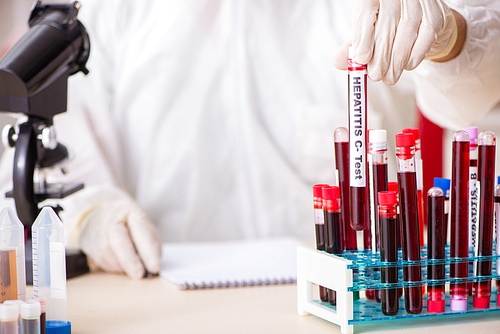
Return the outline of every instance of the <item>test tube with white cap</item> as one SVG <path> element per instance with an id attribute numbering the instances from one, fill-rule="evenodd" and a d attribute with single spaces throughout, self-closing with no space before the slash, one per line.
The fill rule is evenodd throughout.
<path id="1" fill-rule="evenodd" d="M 0 302 L 7 300 L 15 299 L 26 300 L 25 260 L 24 227 L 11 208 L 4 208 L 0 213 Z"/>
<path id="2" fill-rule="evenodd" d="M 21 326 L 22 330 L 22 334 L 40 334 L 40 324 L 41 306 L 38 301 L 29 301 L 22 304 L 20 308 Z"/>
<path id="3" fill-rule="evenodd" d="M 0 333 L 5 334 L 18 334 L 18 329 L 19 307 L 14 304 L 8 304 L 4 303 L 0 305 Z"/>
<path id="4" fill-rule="evenodd" d="M 59 218 L 51 207 L 44 207 L 39 214 L 32 227 L 33 263 L 33 278 L 34 296 L 45 300 L 47 308 L 46 316 L 47 322 L 47 333 L 51 333 L 53 327 L 57 327 L 58 333 L 66 332 L 71 333 L 71 323 L 67 321 L 66 271 L 64 239 L 64 226 Z"/>
<path id="5" fill-rule="evenodd" d="M 23 305 L 24 301 L 18 300 L 7 300 L 3 303 L 6 304 L 12 304 L 17 306 L 18 308 L 18 313 L 20 313 L 20 308 L 22 303 Z M 21 321 L 19 317 L 18 322 L 18 327 L 21 328 Z M 1 331 L 0 333 L 1 334 Z"/>

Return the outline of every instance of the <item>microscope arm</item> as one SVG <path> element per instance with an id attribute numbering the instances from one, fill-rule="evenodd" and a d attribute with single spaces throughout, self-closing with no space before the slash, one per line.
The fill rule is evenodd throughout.
<path id="1" fill-rule="evenodd" d="M 13 175 L 13 196 L 15 200 L 16 210 L 20 219 L 27 229 L 29 228 L 39 213 L 38 205 L 34 198 L 34 182 L 33 178 L 37 156 L 36 137 L 32 124 L 28 123 L 20 124 L 18 136 L 15 146 L 14 166 Z"/>

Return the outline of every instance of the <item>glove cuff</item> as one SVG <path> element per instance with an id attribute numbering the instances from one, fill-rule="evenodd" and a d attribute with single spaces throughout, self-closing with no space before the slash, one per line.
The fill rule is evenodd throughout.
<path id="1" fill-rule="evenodd" d="M 456 21 L 455 16 L 452 12 L 451 14 L 451 18 L 450 23 L 452 26 L 452 31 L 447 45 L 443 50 L 436 54 L 426 56 L 424 59 L 427 60 L 431 60 L 443 58 L 449 55 L 456 43 L 458 36 L 458 26 Z"/>

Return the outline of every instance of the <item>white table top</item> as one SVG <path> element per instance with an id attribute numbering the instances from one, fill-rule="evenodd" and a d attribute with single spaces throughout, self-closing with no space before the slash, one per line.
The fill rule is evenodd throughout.
<path id="1" fill-rule="evenodd" d="M 72 334 L 94 333 L 270 333 L 302 333 L 327 334 L 340 333 L 340 327 L 311 315 L 303 317 L 297 314 L 297 290 L 294 284 L 286 285 L 199 290 L 176 290 L 158 277 L 141 280 L 132 280 L 124 276 L 107 274 L 96 272 L 68 280 L 68 315 L 72 325 Z M 354 326 L 355 333 L 500 333 L 500 312 L 477 316 L 469 316 L 461 318 L 434 319 Z"/>

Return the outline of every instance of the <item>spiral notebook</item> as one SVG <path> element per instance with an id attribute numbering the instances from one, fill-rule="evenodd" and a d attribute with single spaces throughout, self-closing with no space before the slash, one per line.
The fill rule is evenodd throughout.
<path id="1" fill-rule="evenodd" d="M 244 241 L 218 242 L 163 243 L 162 248 L 162 259 L 160 277 L 179 289 L 192 289 L 238 287 L 246 286 L 296 283 L 296 252 L 297 246 L 303 245 L 298 239 L 289 237 L 264 239 Z"/>

